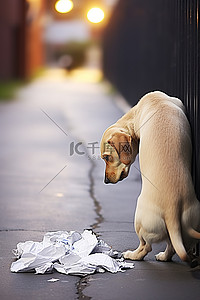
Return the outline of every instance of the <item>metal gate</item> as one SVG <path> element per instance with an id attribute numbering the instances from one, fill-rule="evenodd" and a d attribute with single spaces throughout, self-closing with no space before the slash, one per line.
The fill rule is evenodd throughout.
<path id="1" fill-rule="evenodd" d="M 200 199 L 200 128 L 199 124 L 200 110 L 199 103 L 200 105 L 199 73 L 200 61 L 199 50 L 200 52 L 199 43 L 200 39 L 199 34 L 198 17 L 199 19 L 199 0 L 175 0 L 173 4 L 174 7 L 170 7 L 175 11 L 176 38 L 175 42 L 176 52 L 174 61 L 176 62 L 174 76 L 174 86 L 172 92 L 183 100 L 185 105 L 192 130 L 193 144 L 193 178 L 199 201 Z"/>
<path id="2" fill-rule="evenodd" d="M 186 107 L 188 118 L 192 128 L 193 148 L 193 179 L 198 199 L 200 199 L 200 126 L 198 126 L 200 114 L 199 63 L 199 55 L 200 51 L 199 42 L 199 11 L 200 5 L 199 0 L 119 0 L 104 34 L 103 40 L 104 58 L 104 71 L 106 76 L 110 80 L 133 106 L 141 96 L 150 91 L 157 90 L 161 90 L 171 95 L 176 96 L 181 99 Z"/>

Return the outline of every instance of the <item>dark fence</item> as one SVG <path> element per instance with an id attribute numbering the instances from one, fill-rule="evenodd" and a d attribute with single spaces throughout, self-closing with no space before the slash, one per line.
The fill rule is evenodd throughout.
<path id="1" fill-rule="evenodd" d="M 104 55 L 104 72 L 106 76 L 133 106 L 147 92 L 155 90 L 161 90 L 170 95 L 179 97 L 183 102 L 186 107 L 187 115 L 191 125 L 193 141 L 193 178 L 198 199 L 200 200 L 200 126 L 198 126 L 198 122 L 200 115 L 199 62 L 200 45 L 199 28 L 198 20 L 200 4 L 198 0 L 120 0 L 115 8 L 109 24 L 104 33 L 103 41 Z"/>

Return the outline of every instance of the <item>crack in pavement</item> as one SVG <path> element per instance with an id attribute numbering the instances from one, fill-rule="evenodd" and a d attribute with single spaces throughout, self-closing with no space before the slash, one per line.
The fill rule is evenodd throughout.
<path id="1" fill-rule="evenodd" d="M 95 222 L 94 223 L 90 225 L 93 230 L 97 229 L 104 220 L 104 218 L 101 212 L 102 208 L 100 204 L 95 195 L 94 188 L 94 178 L 93 173 L 95 168 L 95 164 L 91 157 L 90 156 L 87 148 L 84 142 L 82 145 L 85 149 L 85 152 L 91 165 L 88 173 L 89 181 L 89 194 L 91 198 L 93 201 L 94 206 L 94 210 L 96 214 Z M 91 299 L 91 298 L 84 295 L 83 292 L 84 289 L 88 284 L 89 277 L 85 277 L 80 279 L 76 284 L 78 299 L 87 299 L 87 300 Z M 64 130 L 48 115 L 45 111 L 41 109 L 41 110 L 54 124 L 68 136 Z M 54 178 L 67 166 L 65 166 L 41 191 L 40 192 L 52 181 L 54 180 Z M 77 135 L 76 137 L 72 135 L 75 140 L 80 140 Z"/>
<path id="2" fill-rule="evenodd" d="M 87 296 L 83 294 L 83 290 L 88 286 L 89 286 L 89 283 L 88 282 L 90 278 L 90 276 L 86 276 L 86 277 L 81 278 L 76 285 L 78 298 L 76 299 L 81 300 L 89 300 L 93 298 L 88 296 Z"/>
<path id="3" fill-rule="evenodd" d="M 100 225 L 104 220 L 104 218 L 101 212 L 102 210 L 102 208 L 100 204 L 95 195 L 94 188 L 94 178 L 93 173 L 95 168 L 95 164 L 93 160 L 90 160 L 91 164 L 91 167 L 89 171 L 90 187 L 89 192 L 94 204 L 94 209 L 97 216 L 96 217 L 95 219 L 97 221 L 91 225 L 92 229 L 94 230 L 100 227 Z"/>
<path id="4" fill-rule="evenodd" d="M 101 211 L 102 211 L 102 208 L 99 201 L 97 199 L 95 195 L 94 187 L 95 185 L 93 173 L 95 169 L 96 166 L 94 161 L 90 158 L 88 151 L 84 144 L 83 145 L 84 147 L 91 165 L 88 175 L 89 175 L 89 180 L 90 184 L 89 185 L 89 193 L 91 198 L 92 198 L 94 205 L 94 210 L 96 214 L 96 218 L 94 219 L 97 221 L 90 225 L 92 229 L 93 230 L 94 230 L 100 227 L 100 225 L 104 220 L 104 218 Z M 78 298 L 76 299 L 80 300 L 84 299 L 85 300 L 89 300 L 92 298 L 87 296 L 83 294 L 83 292 L 86 287 L 89 286 L 89 282 L 90 276 L 88 275 L 78 281 L 76 285 Z"/>
<path id="5" fill-rule="evenodd" d="M 90 156 L 87 148 L 84 142 L 82 145 L 85 149 L 84 149 L 89 161 L 91 166 L 90 167 L 88 174 L 89 180 L 89 194 L 91 198 L 93 201 L 94 206 L 94 210 L 96 214 L 95 222 L 94 223 L 90 225 L 91 229 L 93 230 L 97 229 L 104 220 L 104 218 L 101 212 L 102 208 L 100 204 L 95 195 L 94 188 L 95 183 L 94 182 L 94 178 L 93 174 L 95 167 L 95 163 Z M 84 299 L 88 300 L 92 298 L 84 296 L 83 291 L 88 284 L 89 276 L 85 276 L 85 277 L 80 279 L 76 284 L 76 286 L 78 297 L 79 300 Z M 64 130 L 43 110 L 41 108 L 41 110 L 56 126 L 68 136 Z M 54 178 L 67 166 L 65 166 L 41 191 L 40 192 L 52 181 L 54 180 Z M 77 135 L 76 137 L 72 135 L 76 140 L 80 140 Z"/>

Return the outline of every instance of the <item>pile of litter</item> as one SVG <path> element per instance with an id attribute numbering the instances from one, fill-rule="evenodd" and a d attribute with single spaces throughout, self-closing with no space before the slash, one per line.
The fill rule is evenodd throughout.
<path id="1" fill-rule="evenodd" d="M 94 233 L 90 230 L 84 230 L 82 234 L 73 230 L 69 232 L 65 231 L 49 232 L 45 234 L 42 242 L 27 241 L 23 243 L 17 243 L 17 249 L 12 250 L 15 256 L 19 259 L 12 263 L 11 268 L 11 272 L 28 272 L 33 271 L 37 274 L 51 273 L 54 269 L 58 272 L 65 274 L 84 276 L 88 274 L 92 274 L 95 272 L 103 272 L 107 271 L 114 273 L 121 271 L 122 272 L 126 269 L 133 268 L 135 264 L 125 262 L 120 253 L 115 251 L 102 240 L 98 239 Z"/>

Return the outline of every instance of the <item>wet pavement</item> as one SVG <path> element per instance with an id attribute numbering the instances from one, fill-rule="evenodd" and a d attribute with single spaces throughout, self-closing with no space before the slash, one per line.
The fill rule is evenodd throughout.
<path id="1" fill-rule="evenodd" d="M 63 72 L 54 70 L 50 72 L 43 78 L 39 79 L 25 87 L 20 91 L 16 100 L 12 102 L 0 104 L 0 127 L 1 131 L 0 150 L 0 159 L 1 163 L 0 174 L 1 189 L 0 204 L 0 299 L 95 299 L 99 300 L 134 299 L 200 299 L 200 268 L 192 270 L 175 256 L 174 262 L 168 263 L 156 262 L 154 255 L 165 248 L 162 244 L 154 246 L 152 251 L 143 262 L 135 262 L 135 268 L 124 273 L 112 274 L 108 273 L 91 275 L 84 278 L 73 276 L 68 276 L 57 273 L 42 275 L 35 275 L 31 273 L 21 273 L 15 274 L 10 272 L 10 265 L 13 260 L 12 250 L 18 242 L 29 240 L 38 241 L 42 240 L 44 232 L 62 230 L 77 230 L 82 232 L 86 228 L 93 228 L 98 235 L 115 249 L 121 251 L 137 248 L 138 240 L 133 227 L 133 220 L 136 201 L 141 189 L 141 181 L 139 171 L 133 166 L 127 179 L 115 185 L 107 185 L 103 184 L 104 172 L 104 163 L 100 158 L 99 147 L 102 134 L 104 130 L 122 116 L 123 112 L 105 84 L 95 82 L 95 74 L 86 81 L 81 77 L 66 77 Z M 47 282 L 52 278 L 59 278 L 57 282 Z"/>

